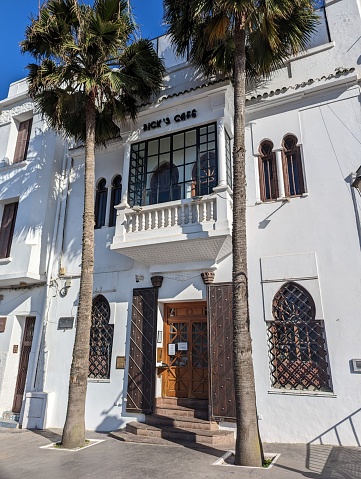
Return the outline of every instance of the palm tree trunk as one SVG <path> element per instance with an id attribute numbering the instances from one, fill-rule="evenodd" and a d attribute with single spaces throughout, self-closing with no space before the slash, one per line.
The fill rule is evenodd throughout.
<path id="1" fill-rule="evenodd" d="M 84 189 L 84 204 L 81 272 L 80 286 L 76 330 L 69 384 L 68 406 L 66 420 L 64 427 L 62 439 L 62 446 L 66 448 L 73 448 L 82 446 L 85 442 L 85 406 L 88 374 L 89 368 L 89 354 L 91 319 L 93 284 L 94 254 L 94 196 L 95 174 L 95 113 L 94 94 L 91 94 L 88 100 L 86 110 L 86 133 L 85 156 Z"/>
<path id="2" fill-rule="evenodd" d="M 234 136 L 233 159 L 233 242 L 233 328 L 234 374 L 236 405 L 237 432 L 235 456 L 235 464 L 247 466 L 262 466 L 263 456 L 259 435 L 257 417 L 254 372 L 252 358 L 252 348 L 250 332 L 248 300 L 247 245 L 246 232 L 246 186 L 245 163 L 245 98 L 246 76 L 245 30 L 242 25 L 242 19 L 238 17 L 236 21 L 235 42 L 234 100 Z"/>

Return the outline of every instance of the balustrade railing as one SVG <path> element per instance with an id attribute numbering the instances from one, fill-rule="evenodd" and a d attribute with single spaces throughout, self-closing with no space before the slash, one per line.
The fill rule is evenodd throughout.
<path id="1" fill-rule="evenodd" d="M 133 233 L 177 227 L 181 227 L 188 226 L 210 222 L 214 222 L 217 220 L 216 207 L 216 197 L 211 197 L 200 201 L 188 200 L 184 200 L 178 203 L 173 202 L 148 206 L 144 207 L 138 211 L 131 210 L 126 212 L 124 224 L 125 233 Z"/>

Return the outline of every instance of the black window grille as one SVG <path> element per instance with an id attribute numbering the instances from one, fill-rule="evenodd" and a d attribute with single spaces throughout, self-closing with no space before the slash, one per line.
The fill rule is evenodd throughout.
<path id="1" fill-rule="evenodd" d="M 226 130 L 225 130 L 226 150 L 226 180 L 228 185 L 232 188 L 232 180 L 233 182 L 232 173 L 232 156 L 231 143 L 231 139 Z"/>
<path id="2" fill-rule="evenodd" d="M 302 164 L 300 147 L 296 145 L 298 141 L 294 135 L 287 135 L 283 140 L 283 163 L 285 188 L 287 196 L 295 196 L 303 194 L 305 191 L 303 176 Z"/>
<path id="3" fill-rule="evenodd" d="M 312 297 L 304 287 L 290 281 L 284 285 L 274 297 L 272 307 L 274 320 L 268 322 L 268 336 L 272 386 L 276 388 L 331 391 L 331 381 L 325 335 L 324 324 L 323 320 L 315 320 L 315 305 Z"/>
<path id="4" fill-rule="evenodd" d="M 105 297 L 101 295 L 99 295 L 93 299 L 92 312 L 92 321 L 90 335 L 89 373 L 87 377 L 97 379 L 109 379 L 110 375 L 110 370 L 114 329 L 114 325 L 109 324 L 110 314 L 110 309 L 109 304 Z"/>
<path id="5" fill-rule="evenodd" d="M 139 143 L 133 144 L 131 148 L 131 158 L 128 193 L 128 201 L 131 206 L 137 205 L 141 206 L 186 198 L 201 194 L 209 194 L 213 192 L 213 188 L 218 182 L 216 125 L 214 123 Z"/>
<path id="6" fill-rule="evenodd" d="M 98 181 L 96 193 L 95 204 L 95 228 L 98 229 L 105 225 L 106 212 L 107 196 L 106 180 L 102 178 Z"/>
<path id="7" fill-rule="evenodd" d="M 122 192 L 122 178 L 119 174 L 113 179 L 112 183 L 112 187 L 111 198 L 109 214 L 109 226 L 115 226 L 116 222 L 117 211 L 114 207 L 120 203 L 121 202 Z"/>
<path id="8" fill-rule="evenodd" d="M 276 160 L 275 153 L 271 150 L 273 150 L 273 142 L 265 140 L 261 144 L 259 150 L 259 169 L 260 185 L 261 201 L 268 201 L 277 199 L 279 195 L 278 186 L 278 180 L 277 173 Z"/>

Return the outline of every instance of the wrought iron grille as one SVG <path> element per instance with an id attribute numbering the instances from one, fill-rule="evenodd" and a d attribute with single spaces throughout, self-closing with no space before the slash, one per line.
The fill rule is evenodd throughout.
<path id="1" fill-rule="evenodd" d="M 311 295 L 302 287 L 294 283 L 288 283 L 282 287 L 273 300 L 273 315 L 276 320 L 268 322 L 268 338 L 272 386 L 276 388 L 331 391 L 331 384 L 324 327 L 324 321 L 315 319 L 315 306 Z"/>
<path id="2" fill-rule="evenodd" d="M 110 309 L 108 301 L 102 296 L 100 295 L 93 299 L 92 314 L 92 323 L 90 335 L 89 376 L 87 377 L 98 379 L 109 379 L 113 339 L 114 325 L 109 324 L 110 314 Z"/>

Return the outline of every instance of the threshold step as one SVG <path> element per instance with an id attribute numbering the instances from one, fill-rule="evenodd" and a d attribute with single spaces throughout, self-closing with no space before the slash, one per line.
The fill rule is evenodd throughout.
<path id="1" fill-rule="evenodd" d="M 234 442 L 234 435 L 232 431 L 216 430 L 212 431 L 199 429 L 195 430 L 187 428 L 177 428 L 165 426 L 163 427 L 156 427 L 148 424 L 136 422 L 131 422 L 126 425 L 126 431 L 136 435 L 176 440 L 193 443 L 207 445 L 229 444 Z"/>
<path id="2" fill-rule="evenodd" d="M 196 418 L 206 420 L 208 419 L 208 409 L 195 409 L 179 406 L 170 406 L 165 405 L 161 406 L 156 406 L 155 411 L 156 414 L 164 416 L 176 416 L 192 418 Z"/>
<path id="3" fill-rule="evenodd" d="M 218 430 L 218 423 L 192 417 L 184 417 L 177 415 L 172 416 L 168 415 L 155 414 L 145 416 L 145 423 L 149 425 L 153 425 L 157 427 L 161 426 L 165 426 L 177 428 L 182 428 L 198 430 Z"/>
<path id="4" fill-rule="evenodd" d="M 14 429 L 19 428 L 19 423 L 20 422 L 9 419 L 0 419 L 0 427 L 8 428 L 12 428 Z"/>

